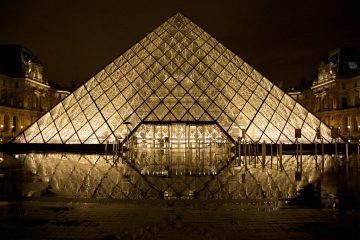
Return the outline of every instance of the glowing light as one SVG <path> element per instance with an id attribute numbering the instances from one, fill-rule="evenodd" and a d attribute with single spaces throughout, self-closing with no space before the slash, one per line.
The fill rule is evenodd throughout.
<path id="1" fill-rule="evenodd" d="M 290 96 L 212 37 L 181 14 L 177 14 L 144 38 L 139 43 L 125 52 L 83 85 L 48 112 L 26 130 L 18 141 L 26 143 L 80 143 L 84 144 L 99 143 L 114 139 L 116 135 L 126 139 L 131 132 L 143 122 L 204 122 L 215 121 L 218 126 L 226 131 L 228 136 L 234 140 L 239 136 L 250 141 L 265 141 L 291 143 L 296 142 L 292 129 L 294 125 L 302 126 L 303 136 L 299 142 L 311 144 L 313 131 L 319 126 L 319 119 L 305 109 Z M 330 142 L 331 138 L 328 127 L 324 126 L 323 137 L 325 142 Z M 211 137 L 220 143 L 216 136 Z M 274 104 L 280 106 L 274 110 Z"/>

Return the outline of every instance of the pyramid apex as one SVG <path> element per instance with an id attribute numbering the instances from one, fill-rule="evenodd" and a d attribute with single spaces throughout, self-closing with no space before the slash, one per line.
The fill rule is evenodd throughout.
<path id="1" fill-rule="evenodd" d="M 185 17 L 183 13 L 179 12 L 178 12 L 173 16 L 176 17 Z"/>
<path id="2" fill-rule="evenodd" d="M 180 27 L 184 26 L 190 22 L 192 22 L 180 12 L 178 12 L 175 14 L 166 21 L 166 22 L 176 26 L 176 28 L 182 28 Z"/>

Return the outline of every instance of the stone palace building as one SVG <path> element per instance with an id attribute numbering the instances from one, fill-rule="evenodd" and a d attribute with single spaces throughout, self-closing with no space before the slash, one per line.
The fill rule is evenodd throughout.
<path id="1" fill-rule="evenodd" d="M 20 45 L 0 45 L 0 134 L 0 142 L 6 142 L 23 130 L 36 120 L 53 106 L 65 97 L 69 95 L 68 91 L 59 90 L 55 84 L 50 84 L 44 76 L 44 68 L 40 61 L 31 51 Z"/>

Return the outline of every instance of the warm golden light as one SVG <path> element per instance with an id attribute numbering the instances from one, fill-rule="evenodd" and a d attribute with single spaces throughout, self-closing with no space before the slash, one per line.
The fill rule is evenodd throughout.
<path id="1" fill-rule="evenodd" d="M 66 196 L 74 198 L 129 199 L 153 199 L 165 197 L 174 198 L 180 198 L 195 197 L 201 199 L 264 199 L 268 201 L 274 199 L 296 197 L 297 193 L 296 188 L 315 182 L 322 176 L 319 171 L 315 171 L 316 162 L 313 155 L 302 155 L 302 177 L 300 183 L 293 177 L 297 168 L 297 163 L 295 155 L 283 155 L 287 161 L 283 169 L 271 166 L 271 162 L 276 160 L 267 155 L 264 169 L 261 164 L 236 165 L 232 164 L 226 165 L 214 175 L 210 170 L 212 165 L 208 162 L 197 161 L 192 164 L 184 164 L 180 161 L 170 163 L 150 158 L 152 153 L 144 151 L 144 157 L 147 153 L 147 162 L 142 162 L 135 168 L 121 159 L 115 159 L 110 155 L 88 155 L 57 153 L 48 153 L 44 154 L 30 153 L 25 156 L 19 156 L 23 163 L 24 170 L 37 177 L 26 179 L 38 183 L 29 185 L 24 191 L 44 191 L 50 187 L 53 193 L 59 196 Z M 330 155 L 324 155 L 325 171 L 330 170 L 332 159 Z M 183 173 L 185 169 L 194 170 L 201 174 L 194 174 L 190 179 L 188 175 Z M 173 177 L 164 176 L 167 170 L 174 172 Z M 41 181 L 47 184 L 37 184 Z M 39 171 L 39 169 L 46 169 L 46 171 Z M 139 151 L 139 156 L 143 155 Z M 157 193 L 162 192 L 162 196 Z"/>
<path id="2" fill-rule="evenodd" d="M 295 143 L 294 129 L 301 128 L 302 136 L 298 141 L 304 143 L 312 143 L 316 136 L 316 129 L 320 129 L 325 143 L 331 142 L 330 129 L 311 113 L 269 80 L 199 27 L 181 14 L 176 14 L 116 59 L 43 116 L 19 136 L 19 142 L 32 143 L 66 143 L 99 144 L 117 138 L 126 139 L 141 123 L 167 123 L 215 122 L 234 142 L 240 135 L 245 139 L 252 141 L 269 142 Z"/>

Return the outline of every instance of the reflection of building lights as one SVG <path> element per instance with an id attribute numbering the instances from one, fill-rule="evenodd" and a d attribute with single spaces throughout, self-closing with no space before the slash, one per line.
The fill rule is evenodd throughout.
<path id="1" fill-rule="evenodd" d="M 14 128 L 13 124 L 11 127 L 12 128 Z"/>
<path id="2" fill-rule="evenodd" d="M 349 125 L 346 127 L 349 129 L 352 127 Z"/>
<path id="3" fill-rule="evenodd" d="M 1 128 L 4 128 L 4 126 L 5 125 L 1 124 Z"/>
<path id="4" fill-rule="evenodd" d="M 23 126 L 20 126 L 21 129 L 23 129 Z"/>

